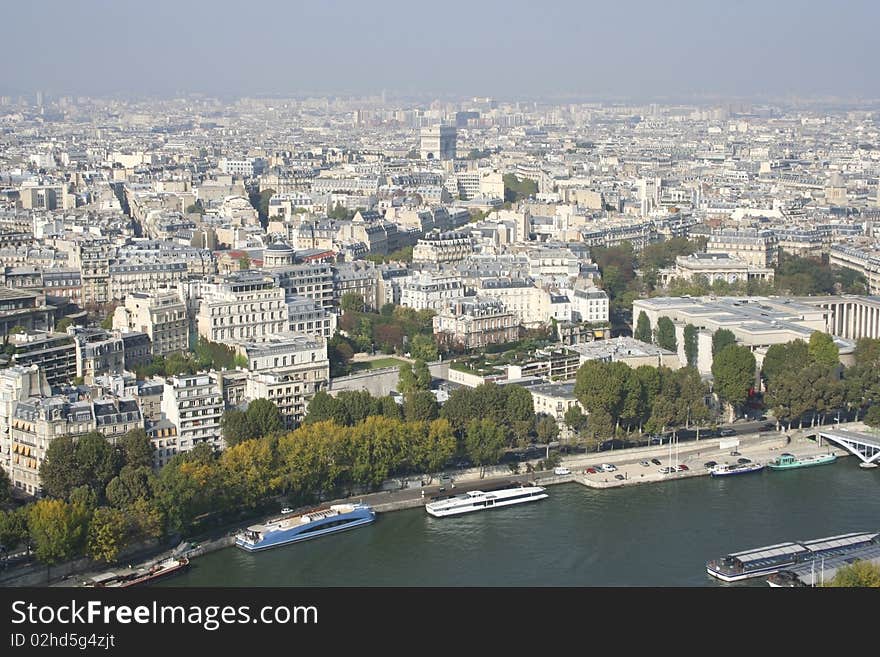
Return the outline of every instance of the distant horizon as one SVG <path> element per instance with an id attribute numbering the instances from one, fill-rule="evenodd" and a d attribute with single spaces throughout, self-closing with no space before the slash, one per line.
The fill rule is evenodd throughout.
<path id="1" fill-rule="evenodd" d="M 690 106 L 718 107 L 723 105 L 742 104 L 752 105 L 752 108 L 832 106 L 842 108 L 880 109 L 880 97 L 867 97 L 838 95 L 736 96 L 705 93 L 697 94 L 683 94 L 672 97 L 596 95 L 588 96 L 577 94 L 544 94 L 539 97 L 525 96 L 518 97 L 424 92 L 399 92 L 388 89 L 375 92 L 364 92 L 307 90 L 294 92 L 212 93 L 192 91 L 153 93 L 116 91 L 101 93 L 57 92 L 44 88 L 10 91 L 0 89 L 0 97 L 8 98 L 13 103 L 24 101 L 30 105 L 34 105 L 37 94 L 42 94 L 44 103 L 51 103 L 63 98 L 84 99 L 99 101 L 136 103 L 153 101 L 164 102 L 188 100 L 200 100 L 230 103 L 247 100 L 266 101 L 284 101 L 327 100 L 345 102 L 377 101 L 385 91 L 387 105 L 403 102 L 424 105 L 436 102 L 463 105 L 482 99 L 490 99 L 502 104 L 524 104 L 542 106 L 557 106 L 565 104 L 615 106 L 656 104 L 661 107 Z"/>
<path id="2" fill-rule="evenodd" d="M 397 0 L 365 4 L 346 0 L 330 3 L 258 0 L 243 7 L 228 0 L 152 0 L 147 3 L 48 0 L 42 3 L 15 3 L 3 8 L 6 29 L 0 52 L 7 66 L 0 84 L 0 95 L 21 95 L 40 91 L 51 95 L 171 97 L 199 92 L 212 97 L 254 97 L 261 94 L 363 95 L 388 90 L 400 95 L 485 96 L 531 100 L 546 98 L 637 99 L 642 103 L 698 97 L 739 99 L 787 98 L 855 101 L 880 98 L 874 43 L 880 20 L 880 3 L 858 0 L 830 3 L 817 0 L 729 1 L 668 0 L 664 4 L 638 0 L 626 4 L 556 0 L 537 6 L 525 0 L 468 2 L 449 0 L 437 9 Z"/>

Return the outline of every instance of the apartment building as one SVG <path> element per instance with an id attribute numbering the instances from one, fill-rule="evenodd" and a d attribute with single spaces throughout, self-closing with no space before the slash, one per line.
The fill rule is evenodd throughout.
<path id="1" fill-rule="evenodd" d="M 32 397 L 16 403 L 11 420 L 9 439 L 10 448 L 8 473 L 13 486 L 25 494 L 39 496 L 43 492 L 39 471 L 51 441 L 60 436 L 81 436 L 94 430 L 96 426 L 92 403 L 87 401 L 71 402 L 65 395 L 44 397 Z"/>
<path id="2" fill-rule="evenodd" d="M 130 260 L 109 266 L 109 299 L 114 300 L 124 300 L 128 295 L 138 292 L 156 292 L 175 288 L 180 283 L 188 279 L 188 269 L 185 261 L 177 259 L 157 259 L 147 260 Z"/>
<path id="3" fill-rule="evenodd" d="M 40 332 L 28 331 L 9 336 L 9 343 L 15 347 L 15 352 L 11 357 L 11 362 L 17 365 L 28 366 L 34 365 L 38 366 L 52 388 L 57 388 L 70 383 L 77 375 L 77 348 L 71 335 L 62 333 Z"/>
<path id="4" fill-rule="evenodd" d="M 0 370 L 0 465 L 7 473 L 12 481 L 11 468 L 13 450 L 10 429 L 15 408 L 18 402 L 23 401 L 31 397 L 50 396 L 51 391 L 45 376 L 37 365 L 16 365 Z"/>
<path id="5" fill-rule="evenodd" d="M 728 254 L 759 268 L 768 268 L 776 264 L 778 260 L 778 239 L 772 230 L 745 229 L 723 229 L 710 234 L 706 250 L 709 253 L 715 253 Z"/>
<path id="6" fill-rule="evenodd" d="M 226 276 L 221 282 L 208 284 L 202 287 L 202 297 L 197 316 L 198 335 L 214 342 L 231 343 L 242 340 L 258 339 L 274 333 L 282 332 L 289 328 L 289 317 L 284 290 L 276 285 L 276 280 L 268 274 L 258 271 L 243 271 Z"/>
<path id="7" fill-rule="evenodd" d="M 442 232 L 435 230 L 419 239 L 413 250 L 413 263 L 443 263 L 460 261 L 470 256 L 474 250 L 473 241 L 468 234 L 454 231 Z"/>
<path id="8" fill-rule="evenodd" d="M 334 304 L 334 273 L 331 265 L 323 263 L 310 263 L 272 269 L 269 273 L 286 295 L 310 298 L 314 300 L 324 308 L 331 309 Z"/>
<path id="9" fill-rule="evenodd" d="M 98 376 L 105 374 L 121 374 L 125 368 L 124 355 L 124 344 L 122 338 L 102 329 L 71 327 L 69 332 L 73 335 L 76 348 L 77 366 L 77 376 L 82 378 L 86 385 L 94 385 Z"/>
<path id="10" fill-rule="evenodd" d="M 306 297 L 288 296 L 285 298 L 288 309 L 289 323 L 289 330 L 313 337 L 321 337 L 328 340 L 335 334 L 337 323 L 337 315 L 323 308 L 315 301 Z"/>
<path id="11" fill-rule="evenodd" d="M 199 373 L 194 375 L 185 375 L 169 377 L 165 380 L 162 398 L 162 411 L 168 421 L 175 425 L 177 432 L 176 436 L 165 438 L 163 458 L 169 458 L 175 454 L 190 451 L 197 445 L 203 443 L 209 444 L 216 450 L 225 447 L 221 433 L 220 422 L 224 409 L 223 395 L 217 373 Z"/>
<path id="12" fill-rule="evenodd" d="M 516 316 L 496 299 L 480 297 L 464 297 L 449 302 L 433 319 L 433 332 L 437 342 L 459 349 L 471 349 L 483 347 L 490 344 L 499 344 L 515 341 L 519 334 L 519 322 Z"/>
<path id="13" fill-rule="evenodd" d="M 44 295 L 24 290 L 17 290 L 4 287 L 0 289 L 0 336 L 8 336 L 12 329 L 21 328 L 28 330 L 51 331 L 55 322 L 56 307 L 47 303 Z"/>
<path id="14" fill-rule="evenodd" d="M 176 292 L 158 292 L 133 292 L 125 297 L 125 304 L 114 309 L 113 328 L 122 331 L 139 331 L 147 334 L 151 340 L 152 356 L 165 356 L 173 353 L 186 352 L 189 348 L 189 330 L 186 307 Z"/>

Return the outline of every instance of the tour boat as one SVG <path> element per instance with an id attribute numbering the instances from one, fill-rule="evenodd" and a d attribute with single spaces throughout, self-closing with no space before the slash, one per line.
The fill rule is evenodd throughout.
<path id="1" fill-rule="evenodd" d="M 362 504 L 342 504 L 299 515 L 289 516 L 261 525 L 254 525 L 238 533 L 235 544 L 246 551 L 253 552 L 314 538 L 370 524 L 375 520 L 375 513 L 370 506 Z"/>
<path id="2" fill-rule="evenodd" d="M 456 515 L 493 508 L 508 506 L 544 499 L 548 497 L 543 487 L 537 486 L 520 486 L 489 491 L 470 491 L 453 497 L 430 502 L 425 505 L 426 510 L 431 516 L 442 517 Z"/>

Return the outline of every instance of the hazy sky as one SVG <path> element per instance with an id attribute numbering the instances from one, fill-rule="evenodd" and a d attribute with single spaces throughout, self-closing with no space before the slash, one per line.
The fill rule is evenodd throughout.
<path id="1" fill-rule="evenodd" d="M 170 94 L 189 92 L 230 95 L 268 94 L 416 92 L 524 98 L 556 95 L 649 98 L 702 94 L 730 96 L 817 96 L 880 97 L 877 40 L 880 30 L 880 0 L 540 0 L 343 1 L 325 0 L 173 0 L 3 0 L 0 51 L 4 64 L 0 84 L 1 93 L 47 92 L 96 95 L 113 93 Z"/>

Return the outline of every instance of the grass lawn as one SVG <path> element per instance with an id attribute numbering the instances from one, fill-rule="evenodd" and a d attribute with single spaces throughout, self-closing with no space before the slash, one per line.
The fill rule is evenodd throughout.
<path id="1" fill-rule="evenodd" d="M 396 358 L 390 357 L 364 362 L 352 363 L 352 374 L 366 370 L 393 367 L 397 367 L 407 362 Z"/>

